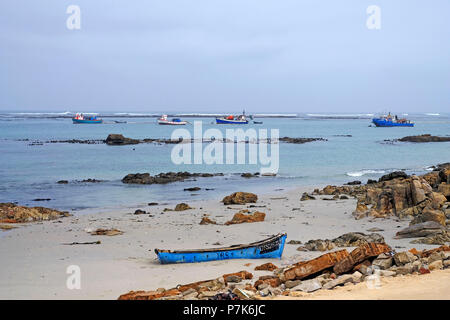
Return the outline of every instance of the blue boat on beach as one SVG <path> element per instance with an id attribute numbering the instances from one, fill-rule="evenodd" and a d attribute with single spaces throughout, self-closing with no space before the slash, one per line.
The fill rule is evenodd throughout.
<path id="1" fill-rule="evenodd" d="M 378 118 L 373 118 L 372 121 L 377 127 L 413 127 L 414 123 L 409 120 L 405 119 L 399 119 L 396 114 L 394 117 L 389 113 L 387 116 L 385 116 Z"/>
<path id="2" fill-rule="evenodd" d="M 104 121 L 102 119 L 98 119 L 97 116 L 87 117 L 86 118 L 83 114 L 77 113 L 75 117 L 73 119 L 72 117 L 73 124 L 100 124 Z"/>
<path id="3" fill-rule="evenodd" d="M 267 239 L 249 244 L 242 244 L 221 248 L 204 249 L 182 250 L 175 250 L 177 251 L 155 249 L 155 251 L 161 264 L 180 263 L 188 263 L 232 259 L 253 259 L 276 258 L 281 258 L 287 236 L 287 234 L 277 234 Z"/>

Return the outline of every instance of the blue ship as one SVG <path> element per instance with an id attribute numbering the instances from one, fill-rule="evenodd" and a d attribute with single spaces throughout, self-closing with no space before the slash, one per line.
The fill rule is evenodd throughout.
<path id="1" fill-rule="evenodd" d="M 399 119 L 395 114 L 394 118 L 390 113 L 386 116 L 385 116 L 378 118 L 373 118 L 372 121 L 377 127 L 414 127 L 414 123 L 409 120 L 405 119 Z"/>
<path id="2" fill-rule="evenodd" d="M 82 114 L 77 113 L 75 117 L 73 119 L 72 117 L 73 124 L 100 124 L 104 121 L 102 119 L 98 119 L 96 116 L 90 117 L 86 117 Z"/>
<path id="3" fill-rule="evenodd" d="M 220 118 L 216 118 L 216 124 L 248 124 L 248 120 L 244 119 L 236 119 Z"/>
<path id="4" fill-rule="evenodd" d="M 249 244 L 234 245 L 229 247 L 206 249 L 182 250 L 175 250 L 177 251 L 155 249 L 155 251 L 161 264 L 180 263 L 188 263 L 209 261 L 231 259 L 253 259 L 276 258 L 281 258 L 287 236 L 287 234 L 278 234 L 267 239 Z"/>

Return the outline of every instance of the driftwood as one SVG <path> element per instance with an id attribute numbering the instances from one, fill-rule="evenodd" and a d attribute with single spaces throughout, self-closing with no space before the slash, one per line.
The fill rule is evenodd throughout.
<path id="1" fill-rule="evenodd" d="M 97 244 L 101 244 L 101 241 L 93 241 L 91 242 L 77 242 L 67 243 L 63 243 L 63 245 L 84 245 Z"/>

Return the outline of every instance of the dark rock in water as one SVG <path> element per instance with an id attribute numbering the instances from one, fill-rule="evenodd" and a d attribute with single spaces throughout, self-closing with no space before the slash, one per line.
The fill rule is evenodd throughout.
<path id="1" fill-rule="evenodd" d="M 379 182 L 392 180 L 398 178 L 408 178 L 408 176 L 405 172 L 401 171 L 396 171 L 382 176 L 378 181 Z"/>
<path id="2" fill-rule="evenodd" d="M 122 179 L 122 183 L 133 184 L 162 184 L 174 182 L 179 181 L 183 181 L 186 179 L 194 177 L 207 177 L 220 176 L 224 173 L 217 173 L 213 174 L 207 173 L 198 173 L 180 172 L 174 173 L 176 172 L 168 172 L 166 173 L 161 173 L 152 177 L 149 173 L 143 173 L 129 174 Z"/>
<path id="3" fill-rule="evenodd" d="M 368 180 L 366 184 L 373 184 L 377 183 L 377 180 L 369 179 Z"/>
<path id="4" fill-rule="evenodd" d="M 152 202 L 147 204 L 149 205 L 147 206 L 155 206 L 159 204 L 156 202 Z"/>
<path id="5" fill-rule="evenodd" d="M 345 184 L 347 185 L 360 185 L 361 183 L 362 182 L 358 180 L 354 180 L 356 181 L 352 181 Z"/>
<path id="6" fill-rule="evenodd" d="M 13 203 L 0 203 L 0 223 L 23 223 L 37 221 L 44 221 L 57 219 L 70 216 L 69 212 L 63 212 L 56 210 L 48 208 L 42 207 L 32 207 L 20 206 Z"/>
<path id="7" fill-rule="evenodd" d="M 450 242 L 450 233 L 448 232 L 445 232 L 441 233 L 431 234 L 425 237 L 414 240 L 409 243 L 415 244 L 419 244 L 440 245 L 444 245 L 449 242 Z"/>
<path id="8" fill-rule="evenodd" d="M 138 173 L 134 174 L 129 174 L 122 179 L 123 184 L 124 183 L 133 184 L 150 184 L 154 183 L 152 178 L 149 173 Z"/>
<path id="9" fill-rule="evenodd" d="M 198 191 L 202 189 L 199 187 L 191 187 L 189 188 L 185 188 L 184 191 Z"/>
<path id="10" fill-rule="evenodd" d="M 80 182 L 85 183 L 99 183 L 104 181 L 95 179 L 88 178 L 90 179 L 85 179 L 80 181 Z"/>
<path id="11" fill-rule="evenodd" d="M 31 200 L 33 201 L 49 201 L 52 199 L 48 198 L 38 198 L 36 199 Z"/>
<path id="12" fill-rule="evenodd" d="M 401 230 L 397 232 L 395 237 L 396 239 L 405 238 L 426 237 L 430 235 L 441 234 L 448 232 L 446 228 L 440 224 L 434 221 L 428 221 L 421 223 L 415 224 L 411 226 Z"/>
<path id="13" fill-rule="evenodd" d="M 429 134 L 425 134 L 423 135 L 413 136 L 409 136 L 398 139 L 398 141 L 405 142 L 413 142 L 417 143 L 432 142 L 446 142 L 450 141 L 450 137 L 445 137 L 433 136 Z"/>
<path id="14" fill-rule="evenodd" d="M 349 199 L 349 197 L 345 195 L 342 195 L 338 198 L 341 200 L 345 200 Z"/>
<path id="15" fill-rule="evenodd" d="M 127 138 L 120 134 L 109 134 L 106 140 L 106 144 L 111 145 L 125 145 L 136 144 L 140 143 L 140 141 L 135 139 Z"/>
<path id="16" fill-rule="evenodd" d="M 147 214 L 147 212 L 143 210 L 139 209 L 137 209 L 134 213 L 135 215 L 146 214 Z"/>
<path id="17" fill-rule="evenodd" d="M 69 183 L 68 180 L 60 180 L 56 183 L 61 184 L 68 184 Z"/>
<path id="18" fill-rule="evenodd" d="M 250 173 L 243 173 L 242 172 L 241 177 L 247 178 L 258 177 L 259 173 L 258 175 Z"/>
<path id="19" fill-rule="evenodd" d="M 444 212 L 445 211 L 432 209 L 428 207 L 426 207 L 422 212 L 420 215 L 415 216 L 413 220 L 411 221 L 411 225 L 429 221 L 434 221 L 444 226 L 446 226 L 446 217 Z"/>
<path id="20" fill-rule="evenodd" d="M 245 192 L 236 192 L 232 194 L 223 198 L 222 203 L 223 201 L 224 205 L 237 204 L 256 203 L 256 202 L 258 198 L 256 194 Z"/>

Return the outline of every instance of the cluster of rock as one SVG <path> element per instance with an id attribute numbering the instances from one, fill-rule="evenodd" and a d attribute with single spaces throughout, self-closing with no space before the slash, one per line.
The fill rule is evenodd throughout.
<path id="1" fill-rule="evenodd" d="M 152 291 L 132 291 L 120 296 L 119 300 L 216 300 L 224 298 L 249 300 L 281 295 L 288 296 L 301 296 L 320 289 L 326 289 L 330 290 L 340 286 L 345 286 L 360 283 L 366 281 L 373 281 L 380 277 L 386 277 L 399 276 L 407 274 L 425 274 L 431 271 L 450 267 L 450 247 L 444 246 L 431 250 L 420 252 L 414 249 L 409 251 L 394 253 L 387 244 L 369 243 L 356 248 L 349 253 L 346 249 L 324 254 L 312 260 L 299 262 L 291 266 L 279 268 L 270 263 L 256 267 L 255 270 L 265 270 L 272 271 L 272 274 L 261 276 L 253 283 L 253 274 L 247 271 L 242 271 L 224 275 L 219 278 L 182 285 L 167 290 L 162 288 Z"/>
<path id="2" fill-rule="evenodd" d="M 357 247 L 369 243 L 385 243 L 384 237 L 377 233 L 372 233 L 367 235 L 363 233 L 357 232 L 351 232 L 342 235 L 336 238 L 330 240 L 328 239 L 324 240 L 320 239 L 314 240 L 310 240 L 301 247 L 299 247 L 300 251 L 306 250 L 311 251 L 324 251 L 331 250 L 337 247 Z"/>
<path id="3" fill-rule="evenodd" d="M 109 134 L 106 140 L 96 140 L 98 144 L 102 142 L 110 145 L 130 145 L 142 143 L 152 143 L 167 144 L 190 143 L 195 142 L 198 140 L 190 139 L 181 139 L 183 138 L 175 139 L 152 138 L 138 139 L 134 139 L 125 137 L 121 134 Z M 197 141 L 204 143 L 216 142 L 229 143 L 258 143 L 262 142 L 269 143 L 276 143 L 279 141 L 288 143 L 299 144 L 316 141 L 327 141 L 326 139 L 320 138 L 301 138 L 283 137 L 276 140 L 274 139 L 270 139 L 244 140 L 240 141 L 227 139 L 202 139 Z M 93 141 L 91 140 L 79 140 L 82 141 Z"/>
<path id="4" fill-rule="evenodd" d="M 43 145 L 46 143 L 62 143 L 81 144 L 101 144 L 105 143 L 105 140 L 94 139 L 84 140 L 77 139 L 61 140 L 50 140 L 46 141 L 36 140 L 24 139 L 20 139 L 16 141 L 31 141 L 28 145 L 32 146 L 37 145 Z"/>
<path id="5" fill-rule="evenodd" d="M 79 183 L 98 183 L 105 182 L 105 180 L 101 180 L 92 178 L 88 178 L 88 179 L 79 180 L 75 180 L 72 182 Z M 67 184 L 70 182 L 67 180 L 60 180 L 56 182 L 59 184 Z"/>
<path id="6" fill-rule="evenodd" d="M 223 176 L 223 173 L 213 173 L 215 174 L 207 173 L 200 173 L 178 172 L 169 172 L 165 173 L 161 173 L 152 177 L 149 173 L 143 173 L 129 174 L 125 176 L 122 180 L 123 183 L 130 184 L 163 184 L 180 181 L 183 181 L 190 178 L 200 177 L 204 177 Z"/>
<path id="7" fill-rule="evenodd" d="M 327 139 L 321 138 L 297 138 L 287 137 L 283 137 L 278 139 L 279 141 L 289 143 L 297 144 L 301 144 L 309 142 L 320 141 L 328 141 Z"/>
<path id="8" fill-rule="evenodd" d="M 450 234 L 448 228 L 450 224 L 450 163 L 446 163 L 435 166 L 432 172 L 419 176 L 414 175 L 410 176 L 401 171 L 393 172 L 383 176 L 377 181 L 373 181 L 365 185 L 328 186 L 321 190 L 316 189 L 313 194 L 328 195 L 335 195 L 346 194 L 357 198 L 357 204 L 353 215 L 357 220 L 365 217 L 382 218 L 393 216 L 400 218 L 409 218 L 411 226 L 416 225 L 414 228 L 406 229 L 402 235 L 416 236 L 420 234 L 427 239 L 418 240 L 419 243 L 436 244 L 443 244 L 450 241 Z"/>
<path id="9" fill-rule="evenodd" d="M 447 137 L 433 136 L 429 134 L 425 134 L 421 135 L 413 136 L 408 136 L 398 139 L 398 141 L 405 142 L 423 143 L 426 142 L 446 142 L 450 141 L 450 137 Z"/>
<path id="10" fill-rule="evenodd" d="M 71 215 L 67 212 L 63 212 L 56 210 L 48 208 L 42 207 L 32 207 L 20 206 L 13 203 L 0 203 L 0 223 L 23 223 L 37 221 L 51 220 L 69 216 Z"/>
<path id="11" fill-rule="evenodd" d="M 232 194 L 223 198 L 222 202 L 226 205 L 239 204 L 256 203 L 256 202 L 258 198 L 256 194 L 245 192 L 236 192 Z"/>

